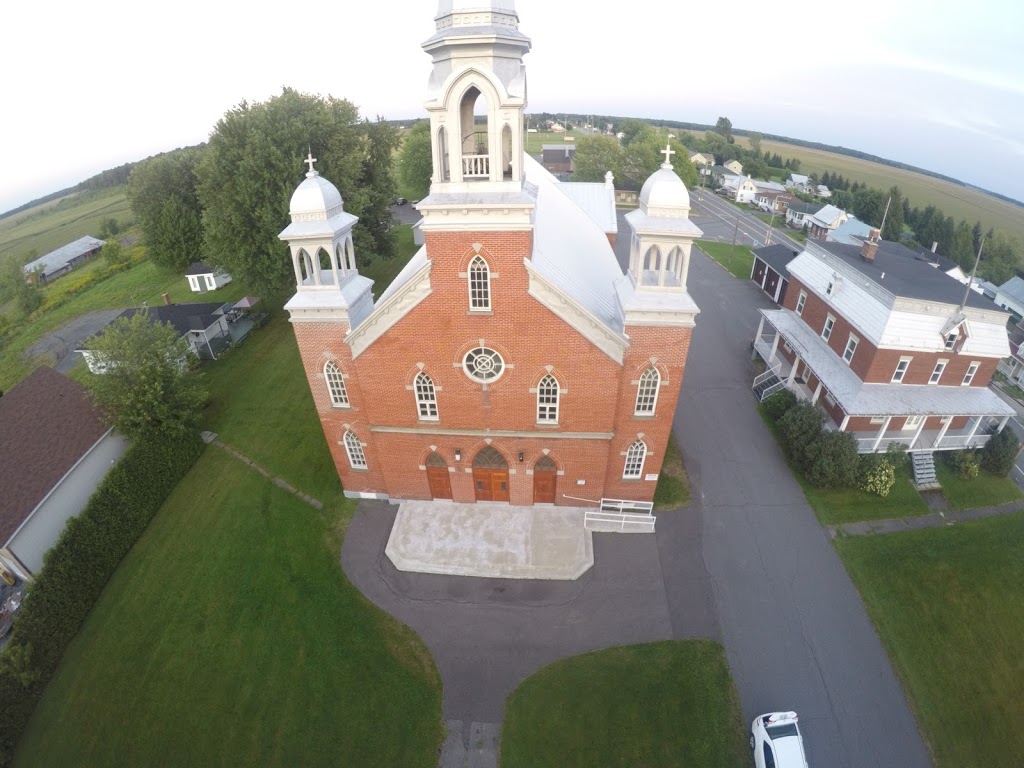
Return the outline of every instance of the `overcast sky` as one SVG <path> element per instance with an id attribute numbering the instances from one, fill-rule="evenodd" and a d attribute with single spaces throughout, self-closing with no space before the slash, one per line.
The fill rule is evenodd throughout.
<path id="1" fill-rule="evenodd" d="M 658 0 L 597 4 L 541 0 L 517 0 L 521 30 L 533 39 L 533 51 L 527 58 L 531 111 L 580 111 L 712 123 L 726 114 L 736 127 L 846 146 L 937 171 L 1024 200 L 1024 5 L 1017 0 L 865 0 L 849 3 L 791 0 L 780 5 L 748 0 L 703 4 Z M 187 0 L 163 4 L 102 0 L 86 3 L 59 0 L 54 3 L 10 3 L 3 13 L 7 35 L 0 52 L 5 108 L 0 128 L 0 212 L 77 182 L 97 172 L 165 150 L 206 140 L 219 116 L 242 100 L 265 100 L 285 87 L 348 98 L 365 114 L 399 118 L 420 116 L 431 59 L 418 47 L 432 32 L 437 0 L 309 0 L 299 5 Z"/>

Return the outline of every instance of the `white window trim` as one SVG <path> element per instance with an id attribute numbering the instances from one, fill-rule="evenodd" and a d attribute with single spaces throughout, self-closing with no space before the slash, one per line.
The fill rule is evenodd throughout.
<path id="1" fill-rule="evenodd" d="M 798 301 L 796 305 L 796 314 L 801 317 L 805 306 L 807 298 L 807 293 L 802 290 L 799 293 Z"/>
<path id="2" fill-rule="evenodd" d="M 952 350 L 955 348 L 957 340 L 959 339 L 959 330 L 955 330 L 947 334 L 944 345 L 946 350 Z"/>
<path id="3" fill-rule="evenodd" d="M 821 334 L 821 338 L 827 342 L 829 342 L 837 319 L 832 314 L 827 314 L 826 319 Z"/>
<path id="4" fill-rule="evenodd" d="M 920 427 L 923 417 L 919 415 L 917 416 L 910 416 L 906 417 L 901 431 L 908 431 Z"/>
<path id="5" fill-rule="evenodd" d="M 350 430 L 346 432 L 343 441 L 346 452 L 351 468 L 357 470 L 366 470 L 368 467 L 362 445 L 353 432 Z"/>
<path id="6" fill-rule="evenodd" d="M 943 374 L 948 363 L 948 359 L 938 359 L 929 378 L 928 385 L 937 385 L 940 383 L 942 374 Z"/>
<path id="7" fill-rule="evenodd" d="M 559 418 L 561 388 L 556 378 L 551 374 L 546 374 L 539 382 L 537 388 L 537 423 L 542 424 L 558 424 Z M 553 384 L 553 389 L 554 399 L 553 403 L 542 403 L 541 399 L 544 394 L 544 382 L 549 378 Z M 553 412 L 553 418 L 545 414 Z"/>
<path id="8" fill-rule="evenodd" d="M 835 406 L 837 402 L 835 398 L 831 394 L 827 389 L 824 394 L 824 398 L 829 405 Z"/>
<path id="9" fill-rule="evenodd" d="M 849 336 L 847 344 L 844 349 L 843 358 L 844 362 L 849 366 L 851 364 L 856 352 L 857 347 L 859 344 L 859 338 L 855 335 L 851 333 Z M 849 358 L 847 358 L 847 353 L 849 353 Z"/>
<path id="10" fill-rule="evenodd" d="M 972 361 L 969 366 L 962 382 L 960 386 L 970 386 L 980 367 L 980 361 Z"/>
<path id="11" fill-rule="evenodd" d="M 469 301 L 469 312 L 488 312 L 492 310 L 491 293 L 491 275 L 490 268 L 487 262 L 480 254 L 476 254 L 470 262 L 467 269 L 467 282 Z M 478 306 L 474 304 L 473 288 L 474 276 L 474 265 L 482 265 L 482 272 L 484 276 L 484 280 L 483 289 L 485 292 L 486 303 L 482 303 Z"/>
<path id="12" fill-rule="evenodd" d="M 906 374 L 909 369 L 909 365 L 912 360 L 912 356 L 904 356 L 906 357 L 901 357 L 891 379 L 891 383 L 903 383 Z M 900 366 L 904 366 L 902 371 Z"/>
<path id="13" fill-rule="evenodd" d="M 882 417 L 872 417 L 870 420 L 870 424 L 875 425 L 879 425 L 884 424 L 886 418 Z"/>
<path id="14" fill-rule="evenodd" d="M 416 401 L 418 418 L 422 421 L 439 421 L 439 412 L 436 394 L 436 388 L 431 377 L 422 370 L 414 379 L 413 388 Z"/>
<path id="15" fill-rule="evenodd" d="M 654 416 L 656 412 L 657 403 L 660 392 L 661 378 L 660 373 L 656 367 L 651 367 L 642 374 L 638 382 L 634 413 L 635 416 Z M 649 381 L 649 374 L 653 374 L 654 384 L 654 391 L 649 410 L 641 410 L 641 401 L 645 394 L 645 379 Z"/>
<path id="16" fill-rule="evenodd" d="M 627 448 L 624 464 L 623 475 L 623 479 L 640 479 L 643 475 L 643 470 L 647 454 L 647 447 L 645 443 L 642 439 L 638 439 Z M 630 472 L 631 459 L 636 471 Z M 639 453 L 639 459 L 636 458 L 636 453 Z"/>
<path id="17" fill-rule="evenodd" d="M 344 380 L 345 376 L 336 362 L 331 359 L 324 363 L 323 374 L 328 391 L 332 407 L 337 408 L 350 408 L 351 405 Z M 337 375 L 337 382 L 332 382 L 331 374 L 333 370 Z"/>
<path id="18" fill-rule="evenodd" d="M 835 288 L 835 284 L 834 280 L 829 280 L 826 290 L 826 296 L 830 297 L 833 295 Z"/>

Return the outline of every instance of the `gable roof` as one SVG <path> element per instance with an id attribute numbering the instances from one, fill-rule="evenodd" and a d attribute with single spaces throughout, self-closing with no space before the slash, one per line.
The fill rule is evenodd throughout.
<path id="1" fill-rule="evenodd" d="M 616 233 L 618 229 L 618 221 L 615 203 L 615 196 L 614 189 L 607 187 L 604 183 L 588 182 L 562 182 L 559 187 L 576 205 L 588 214 L 605 233 Z"/>
<path id="2" fill-rule="evenodd" d="M 193 262 L 185 272 L 186 276 L 214 274 L 214 270 L 202 262 Z"/>
<path id="3" fill-rule="evenodd" d="M 998 291 L 1006 296 L 1010 297 L 1019 303 L 1024 304 L 1024 280 L 1017 276 L 1013 276 L 1010 280 L 999 286 Z"/>
<path id="4" fill-rule="evenodd" d="M 817 212 L 822 208 L 818 203 L 811 203 L 801 202 L 801 203 L 790 205 L 788 210 L 797 213 L 813 214 Z"/>
<path id="5" fill-rule="evenodd" d="M 141 312 L 147 312 L 151 322 L 162 322 L 169 323 L 180 336 L 192 330 L 204 330 L 212 325 L 218 319 L 217 315 L 224 314 L 220 311 L 224 306 L 224 302 L 207 302 L 205 303 L 193 303 L 162 305 L 146 308 L 133 308 L 127 309 L 114 319 L 130 318 Z"/>
<path id="6" fill-rule="evenodd" d="M 799 255 L 799 251 L 794 251 L 791 247 L 781 244 L 774 244 L 774 245 L 756 248 L 753 251 L 756 257 L 763 261 L 777 273 L 788 280 L 788 274 L 786 270 L 786 265 Z"/>
<path id="7" fill-rule="evenodd" d="M 809 181 L 809 176 L 795 173 L 791 173 L 788 178 L 795 184 L 805 184 Z"/>
<path id="8" fill-rule="evenodd" d="M 95 409 L 85 387 L 43 365 L 0 398 L 0 495 L 0 544 L 6 543 L 17 529 L 62 478 L 108 431 Z"/>
<path id="9" fill-rule="evenodd" d="M 105 245 L 105 241 L 89 236 L 84 236 L 42 256 L 27 264 L 22 268 L 27 274 L 42 268 L 44 276 L 52 273 L 62 268 L 70 261 Z"/>
<path id="10" fill-rule="evenodd" d="M 845 215 L 844 211 L 830 204 L 820 207 L 813 217 L 822 227 L 832 227 L 838 219 Z"/>

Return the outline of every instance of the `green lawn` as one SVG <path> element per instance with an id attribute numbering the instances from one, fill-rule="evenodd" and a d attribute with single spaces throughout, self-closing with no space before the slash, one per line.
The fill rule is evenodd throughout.
<path id="1" fill-rule="evenodd" d="M 697 241 L 697 245 L 701 251 L 717 262 L 738 279 L 749 279 L 753 268 L 753 255 L 751 246 L 737 245 L 733 246 L 728 243 L 721 243 L 709 241 Z"/>
<path id="2" fill-rule="evenodd" d="M 400 224 L 394 226 L 391 231 L 395 235 L 396 249 L 396 256 L 389 260 L 375 258 L 368 263 L 359 263 L 358 267 L 360 274 L 373 280 L 374 284 L 373 292 L 375 299 L 381 295 L 419 249 L 414 243 L 412 226 Z"/>
<path id="3" fill-rule="evenodd" d="M 1024 764 L 1024 695 L 1024 593 L 1020 586 L 1024 581 L 1024 513 L 947 527 L 887 535 L 838 539 L 835 544 L 863 598 L 908 694 L 939 768 L 1017 768 Z"/>
<path id="4" fill-rule="evenodd" d="M 605 650 L 561 660 L 531 675 L 508 697 L 501 746 L 501 768 L 669 768 L 744 768 L 750 764 L 745 722 L 722 647 L 710 640 L 665 641 Z"/>
<path id="5" fill-rule="evenodd" d="M 26 257 L 32 249 L 40 256 L 86 235 L 98 237 L 103 219 L 114 218 L 124 225 L 133 218 L 127 201 L 125 184 L 107 189 L 75 194 L 43 204 L 0 220 L 0 257 L 13 253 L 18 258 Z"/>
<path id="6" fill-rule="evenodd" d="M 654 511 L 665 511 L 679 509 L 687 506 L 691 503 L 690 483 L 674 433 L 669 438 L 664 459 L 653 499 L 654 505 Z"/>
<path id="7" fill-rule="evenodd" d="M 966 510 L 999 505 L 1024 498 L 1024 496 L 1011 477 L 999 478 L 981 469 L 978 478 L 970 480 L 962 480 L 937 456 L 936 467 L 938 480 L 942 487 L 943 492 L 951 507 L 956 510 Z"/>
<path id="8" fill-rule="evenodd" d="M 214 766 L 435 766 L 442 736 L 440 679 L 428 651 L 413 633 L 370 605 L 345 578 L 338 563 L 342 513 L 317 512 L 217 448 L 210 447 L 172 495 L 110 582 L 46 691 L 17 753 L 17 766 Z"/>

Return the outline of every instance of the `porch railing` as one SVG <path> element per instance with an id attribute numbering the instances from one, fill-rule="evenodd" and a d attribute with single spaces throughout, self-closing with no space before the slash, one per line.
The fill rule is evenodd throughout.
<path id="1" fill-rule="evenodd" d="M 967 435 L 946 435 L 940 441 L 935 434 L 922 434 L 915 444 L 911 444 L 914 439 L 914 432 L 902 435 L 884 436 L 878 445 L 877 449 L 873 448 L 878 436 L 857 437 L 858 451 L 862 453 L 870 453 L 874 451 L 885 452 L 891 444 L 897 444 L 901 443 L 908 446 L 908 451 L 960 450 L 970 448 L 982 448 L 989 440 L 992 435 L 979 432 L 973 436 Z"/>
<path id="2" fill-rule="evenodd" d="M 478 178 L 489 178 L 490 174 L 489 165 L 489 155 L 464 155 L 462 159 L 463 167 L 463 178 L 467 179 Z"/>
<path id="3" fill-rule="evenodd" d="M 602 498 L 600 509 L 585 511 L 585 527 L 590 530 L 611 532 L 654 533 L 656 519 L 652 512 L 654 503 L 614 499 Z"/>

